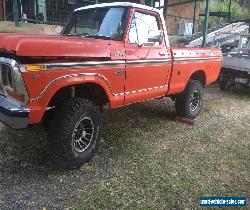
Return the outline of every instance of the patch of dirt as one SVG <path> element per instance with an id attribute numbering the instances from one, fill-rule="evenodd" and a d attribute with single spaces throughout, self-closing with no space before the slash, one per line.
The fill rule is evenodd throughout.
<path id="1" fill-rule="evenodd" d="M 34 33 L 39 34 L 54 35 L 58 34 L 60 32 L 61 26 L 55 25 L 36 24 L 28 23 L 24 23 L 20 24 L 17 28 L 14 23 L 15 22 L 5 21 L 0 21 L 0 32 L 5 32 L 24 33 Z"/>

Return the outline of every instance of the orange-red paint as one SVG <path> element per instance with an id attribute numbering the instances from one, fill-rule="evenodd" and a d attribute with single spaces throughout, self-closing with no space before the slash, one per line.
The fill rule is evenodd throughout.
<path id="1" fill-rule="evenodd" d="M 22 73 L 29 96 L 30 100 L 27 105 L 30 110 L 29 124 L 34 124 L 40 122 L 51 99 L 57 91 L 64 87 L 84 83 L 93 83 L 102 87 L 107 94 L 111 108 L 119 107 L 124 105 L 158 97 L 181 93 L 185 88 L 192 74 L 198 71 L 204 72 L 207 85 L 217 80 L 221 66 L 221 61 L 222 55 L 220 49 L 182 48 L 169 48 L 164 40 L 159 46 L 140 46 L 128 43 L 128 33 L 131 17 L 135 9 L 131 9 L 129 17 L 126 35 L 124 41 L 117 41 L 88 38 L 67 37 L 53 36 L 15 34 L 0 34 L 0 50 L 7 52 L 14 52 L 17 57 L 21 59 L 27 57 L 38 60 L 45 59 L 47 63 L 62 63 L 74 61 L 80 62 L 93 61 L 124 61 L 124 64 L 114 65 L 101 65 L 85 67 L 60 67 L 39 71 L 27 71 Z M 144 10 L 143 13 L 153 13 L 155 12 Z M 124 74 L 116 74 L 117 71 L 124 71 Z M 163 23 L 160 22 L 160 26 L 163 31 Z M 168 40 L 167 33 L 163 39 Z M 103 76 L 102 78 L 93 74 L 99 74 Z M 151 60 L 164 62 L 150 62 Z M 72 75 L 68 77 L 65 75 Z"/>

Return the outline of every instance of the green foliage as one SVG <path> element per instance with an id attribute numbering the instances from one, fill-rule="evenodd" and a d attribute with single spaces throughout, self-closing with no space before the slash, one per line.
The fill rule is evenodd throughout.
<path id="1" fill-rule="evenodd" d="M 250 12 L 248 8 L 241 7 L 238 3 L 239 3 L 239 0 L 232 0 L 231 9 L 231 14 L 234 20 L 235 19 L 241 19 L 239 20 L 250 18 Z M 222 12 L 228 12 L 230 0 L 225 0 L 219 4 L 219 11 Z"/>
<path id="2" fill-rule="evenodd" d="M 232 20 L 241 20 L 250 19 L 250 11 L 249 9 L 245 7 L 241 7 L 239 4 L 239 0 L 232 0 L 231 9 L 231 14 Z M 227 13 L 229 10 L 229 6 L 230 0 L 211 0 L 209 8 L 210 12 L 220 12 Z M 223 17 L 210 17 L 209 20 L 209 26 L 211 27 L 218 24 L 220 22 L 225 22 L 228 20 L 227 17 L 221 18 Z M 205 9 L 206 3 L 204 0 L 202 3 L 201 1 L 201 13 L 204 13 Z M 201 23 L 202 22 L 204 18 L 200 18 Z"/>

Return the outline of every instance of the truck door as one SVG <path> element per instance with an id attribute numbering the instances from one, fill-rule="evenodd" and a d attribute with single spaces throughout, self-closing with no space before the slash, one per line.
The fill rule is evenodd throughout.
<path id="1" fill-rule="evenodd" d="M 168 89 L 168 84 L 171 68 L 171 56 L 170 49 L 166 45 L 164 34 L 161 42 L 151 43 L 148 40 L 150 32 L 160 30 L 164 31 L 161 19 L 158 13 L 139 9 L 134 9 L 131 14 L 129 31 L 125 41 L 126 57 L 126 70 L 125 93 L 125 104 L 132 103 L 158 97 L 165 95 Z"/>

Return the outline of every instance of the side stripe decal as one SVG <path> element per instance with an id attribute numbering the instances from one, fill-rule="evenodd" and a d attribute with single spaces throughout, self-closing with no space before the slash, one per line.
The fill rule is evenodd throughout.
<path id="1" fill-rule="evenodd" d="M 94 66 L 106 66 L 115 65 L 136 64 L 140 64 L 161 63 L 169 63 L 173 61 L 170 59 L 165 59 L 163 60 L 140 60 L 120 61 L 113 61 L 93 62 L 71 63 L 61 63 L 49 64 L 45 64 L 46 68 L 50 69 L 50 68 L 71 67 L 76 67 L 78 68 Z M 112 89 L 112 87 L 109 81 L 104 75 L 97 73 L 80 73 L 76 74 L 71 74 L 62 76 L 55 79 L 48 83 L 46 86 L 36 98 L 29 99 L 32 101 L 36 101 L 37 100 L 44 95 L 48 88 L 58 81 L 65 79 L 74 77 L 89 76 L 93 76 L 98 77 L 105 81 L 109 88 L 113 96 L 119 96 L 144 92 L 168 87 L 168 85 L 161 86 L 142 89 L 140 90 L 130 91 L 122 93 L 114 93 Z M 209 57 L 207 58 L 175 58 L 174 61 L 186 61 L 190 60 L 195 61 L 210 60 L 223 59 L 220 57 Z"/>
<path id="2" fill-rule="evenodd" d="M 36 98 L 30 99 L 31 101 L 35 101 L 42 97 L 49 87 L 51 86 L 58 81 L 65 79 L 74 77 L 89 76 L 95 76 L 100 78 L 104 80 L 107 84 L 112 94 L 114 95 L 113 90 L 112 92 L 112 88 L 107 78 L 101 74 L 95 73 L 77 73 L 79 74 L 74 74 L 66 75 L 59 77 L 53 80 L 49 83 L 46 86 L 42 91 Z"/>
<path id="3" fill-rule="evenodd" d="M 196 57 L 198 58 L 174 58 L 174 61 L 198 61 L 213 60 L 222 60 L 222 58 L 220 57 L 212 57 L 202 58 Z"/>
<path id="4" fill-rule="evenodd" d="M 129 91 L 124 93 L 114 94 L 114 96 L 118 96 L 132 94 L 138 93 L 145 92 L 149 91 L 154 90 L 160 89 L 168 87 L 168 85 L 163 85 L 165 86 L 160 86 L 149 88 L 142 89 L 134 91 Z"/>
<path id="5" fill-rule="evenodd" d="M 112 66 L 130 64 L 145 64 L 164 63 L 170 63 L 173 61 L 170 59 L 166 59 L 162 60 L 137 60 L 121 61 L 123 60 L 115 61 L 107 61 L 89 62 L 70 63 L 60 63 L 44 64 L 46 68 L 46 69 L 61 68 L 65 68 L 69 67 L 80 68 L 96 66 L 96 67 L 107 66 Z"/>
<path id="6" fill-rule="evenodd" d="M 29 99 L 32 101 L 36 101 L 43 96 L 48 89 L 48 88 L 54 84 L 58 81 L 65 79 L 74 77 L 87 76 L 93 76 L 98 77 L 105 81 L 108 86 L 110 90 L 112 95 L 115 96 L 120 96 L 125 95 L 132 94 L 149 91 L 154 90 L 155 90 L 168 87 L 168 85 L 160 86 L 156 87 L 148 88 L 132 91 L 130 91 L 122 93 L 114 93 L 112 89 L 112 87 L 109 81 L 104 75 L 96 73 L 78 73 L 80 74 L 75 74 L 65 75 L 57 78 L 53 80 L 49 83 L 46 86 L 39 95 L 35 98 Z"/>

